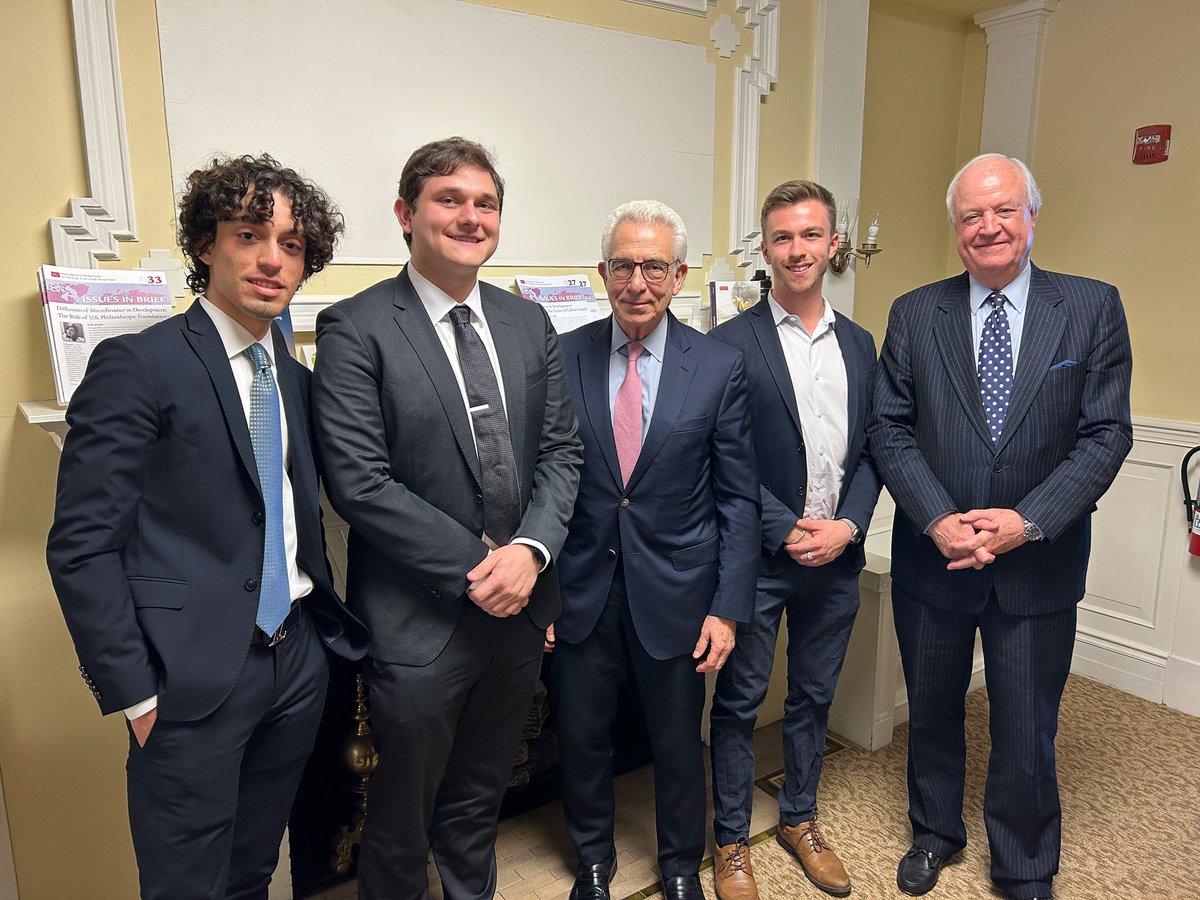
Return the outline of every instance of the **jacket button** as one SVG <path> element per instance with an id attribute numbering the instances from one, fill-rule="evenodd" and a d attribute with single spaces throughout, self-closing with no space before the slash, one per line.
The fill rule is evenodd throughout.
<path id="1" fill-rule="evenodd" d="M 249 592 L 252 592 L 257 589 L 258 585 L 258 580 L 255 578 L 248 578 L 244 583 L 244 589 Z"/>
<path id="2" fill-rule="evenodd" d="M 255 525 L 260 525 L 264 522 L 265 518 L 263 511 L 256 511 L 252 516 L 252 523 Z"/>
<path id="3" fill-rule="evenodd" d="M 797 451 L 802 452 L 804 451 L 804 445 L 805 444 L 801 443 L 797 445 Z"/>
<path id="4" fill-rule="evenodd" d="M 477 504 L 483 504 L 483 496 L 481 493 L 477 493 L 474 495 L 474 499 Z"/>
<path id="5" fill-rule="evenodd" d="M 617 558 L 617 551 L 611 548 L 607 550 L 607 555 L 611 558 Z"/>
<path id="6" fill-rule="evenodd" d="M 1002 473 L 1004 466 L 1000 463 L 996 463 L 993 467 L 993 471 L 996 473 Z"/>
<path id="7" fill-rule="evenodd" d="M 620 508 L 627 508 L 630 504 L 630 500 L 627 498 L 622 498 L 619 504 Z"/>
<path id="8" fill-rule="evenodd" d="M 798 486 L 795 491 L 796 495 L 801 496 L 804 494 L 804 486 Z"/>

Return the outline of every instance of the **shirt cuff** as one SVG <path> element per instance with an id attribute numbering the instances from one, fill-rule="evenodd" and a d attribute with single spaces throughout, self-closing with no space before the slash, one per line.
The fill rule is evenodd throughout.
<path id="1" fill-rule="evenodd" d="M 125 709 L 124 713 L 127 719 L 131 721 L 157 708 L 158 698 L 157 693 L 149 698 Z"/>
<path id="2" fill-rule="evenodd" d="M 550 563 L 551 557 L 547 547 L 539 541 L 530 538 L 522 537 L 514 537 L 511 542 L 513 544 L 522 544 L 533 547 L 539 551 L 544 561 L 538 570 L 539 574 L 545 571 Z"/>

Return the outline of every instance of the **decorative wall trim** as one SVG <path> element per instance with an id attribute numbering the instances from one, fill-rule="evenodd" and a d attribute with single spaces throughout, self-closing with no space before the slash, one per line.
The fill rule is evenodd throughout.
<path id="1" fill-rule="evenodd" d="M 136 226 L 115 21 L 115 0 L 72 0 L 81 113 L 86 151 L 90 196 L 70 198 L 70 215 L 49 220 L 54 262 L 64 266 L 90 267 L 100 260 L 119 259 L 116 242 L 136 240 Z"/>
<path id="2" fill-rule="evenodd" d="M 753 32 L 752 48 L 735 74 L 733 106 L 729 241 L 731 254 L 737 257 L 739 266 L 748 266 L 752 263 L 756 240 L 760 231 L 757 214 L 760 128 L 760 99 L 770 93 L 771 88 L 778 80 L 778 65 L 780 30 L 779 0 L 739 0 L 736 10 L 745 14 L 745 26 Z"/>
<path id="3" fill-rule="evenodd" d="M 679 12 L 702 16 L 707 15 L 707 6 L 715 5 L 716 0 L 626 0 L 639 4 Z"/>

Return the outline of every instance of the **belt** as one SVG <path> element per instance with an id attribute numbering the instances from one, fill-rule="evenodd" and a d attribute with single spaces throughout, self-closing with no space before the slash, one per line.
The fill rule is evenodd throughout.
<path id="1" fill-rule="evenodd" d="M 292 605 L 290 611 L 273 635 L 268 635 L 261 629 L 256 626 L 251 638 L 250 646 L 265 645 L 269 647 L 275 646 L 285 639 L 290 631 L 296 627 L 300 620 L 301 604 L 297 602 Z"/>

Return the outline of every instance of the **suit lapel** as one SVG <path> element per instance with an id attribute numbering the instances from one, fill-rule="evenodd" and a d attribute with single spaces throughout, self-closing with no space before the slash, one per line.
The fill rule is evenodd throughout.
<path id="1" fill-rule="evenodd" d="M 485 284 L 480 284 L 481 300 L 491 337 L 494 344 L 504 386 L 505 411 L 518 473 L 523 469 L 525 422 L 525 390 L 527 375 L 523 363 L 524 358 L 517 331 L 501 305 L 485 293 Z"/>
<path id="2" fill-rule="evenodd" d="M 972 343 L 971 315 L 968 278 L 965 273 L 950 283 L 939 301 L 939 315 L 934 324 L 934 336 L 953 389 L 957 394 L 968 420 L 981 439 L 991 448 L 993 443 L 984 415 L 980 397 Z"/>
<path id="3" fill-rule="evenodd" d="M 1001 438 L 997 445 L 997 453 L 1006 444 L 1028 411 L 1045 379 L 1065 330 L 1066 318 L 1058 307 L 1063 297 L 1042 270 L 1032 267 L 1029 292 L 1011 400 L 1006 415 Z"/>
<path id="4" fill-rule="evenodd" d="M 804 434 L 800 423 L 794 387 L 778 335 L 778 328 L 771 313 L 768 301 L 762 300 L 745 314 L 752 316 L 751 326 L 766 362 L 767 368 L 774 380 L 798 433 Z"/>
<path id="5" fill-rule="evenodd" d="M 622 485 L 620 469 L 611 422 L 608 393 L 609 362 L 613 321 L 611 316 L 595 324 L 591 333 L 591 341 L 578 354 L 579 375 L 587 417 L 610 472 L 619 489 Z"/>
<path id="6" fill-rule="evenodd" d="M 290 355 L 281 334 L 273 327 L 275 369 L 285 417 L 287 421 L 289 453 L 284 465 L 289 469 L 294 484 L 304 466 L 295 464 L 298 460 L 311 459 L 307 411 L 300 388 L 299 375 L 293 365 L 299 365 Z"/>
<path id="7" fill-rule="evenodd" d="M 231 437 L 244 467 L 261 496 L 261 487 L 253 451 L 244 407 L 236 385 L 225 347 L 211 319 L 197 300 L 189 308 L 184 315 L 187 326 L 184 335 L 207 371 L 220 405 Z"/>
<path id="8" fill-rule="evenodd" d="M 683 328 L 668 310 L 668 328 L 658 392 L 656 396 L 653 416 L 636 465 L 625 490 L 631 491 L 650 465 L 670 434 L 680 414 L 696 369 L 696 360 L 690 357 L 691 342 Z"/>
<path id="9" fill-rule="evenodd" d="M 856 436 L 863 431 L 862 424 L 859 419 L 863 414 L 859 400 L 859 389 L 863 374 L 858 362 L 850 329 L 846 327 L 836 334 L 847 377 L 847 400 L 848 446 L 854 445 Z M 835 312 L 836 321 L 844 321 L 845 317 Z"/>
<path id="10" fill-rule="evenodd" d="M 402 270 L 394 282 L 395 321 L 429 377 L 439 398 L 457 443 L 476 481 L 481 484 L 481 475 L 471 426 L 458 384 L 443 347 L 436 334 L 423 305 L 406 272 Z"/>

